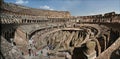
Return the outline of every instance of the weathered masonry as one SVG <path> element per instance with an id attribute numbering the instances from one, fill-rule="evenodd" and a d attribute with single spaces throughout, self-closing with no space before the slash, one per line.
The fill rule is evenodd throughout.
<path id="1" fill-rule="evenodd" d="M 14 4 L 10 3 L 2 2 L 2 4 L 0 8 L 1 10 L 0 16 L 1 20 L 0 21 L 2 29 L 1 32 L 1 46 L 0 57 L 3 59 L 14 59 L 12 58 L 19 59 L 27 59 L 26 56 L 27 54 L 28 56 L 28 48 L 27 48 L 29 39 L 33 39 L 36 43 L 35 42 L 36 49 L 36 53 L 37 53 L 42 50 L 46 49 L 46 46 L 49 50 L 49 55 L 57 59 L 58 58 L 65 59 L 66 54 L 64 53 L 69 53 L 69 54 L 71 57 L 71 59 L 115 59 L 119 59 L 120 57 L 120 42 L 119 44 L 120 38 L 120 14 L 118 14 L 114 12 L 107 13 L 103 15 L 99 15 L 79 16 L 71 16 L 70 12 L 66 11 L 55 11 L 39 9 L 31 8 L 24 6 Z M 13 48 L 11 38 L 15 42 L 18 50 L 14 53 L 12 53 Z M 38 59 L 41 58 L 39 55 L 37 55 Z M 35 59 L 37 58 L 32 58 Z"/>

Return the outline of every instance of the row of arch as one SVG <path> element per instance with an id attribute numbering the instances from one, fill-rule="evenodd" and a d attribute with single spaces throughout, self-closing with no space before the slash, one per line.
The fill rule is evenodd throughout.
<path id="1" fill-rule="evenodd" d="M 15 24 L 28 23 L 36 23 L 49 22 L 65 22 L 69 21 L 69 18 L 47 18 L 41 19 L 43 18 L 39 19 L 41 18 L 35 19 L 31 19 L 33 18 L 29 19 L 26 17 L 18 16 L 14 17 L 10 17 L 14 15 L 2 14 L 1 15 L 1 21 L 0 22 L 3 24 L 12 24 L 17 23 Z M 35 16 L 34 15 L 34 17 L 35 17 Z M 36 17 L 37 17 L 37 16 L 36 15 Z"/>
<path id="2" fill-rule="evenodd" d="M 105 22 L 110 23 L 111 23 L 115 22 L 120 23 L 120 19 L 119 21 L 120 17 L 120 15 L 115 15 L 117 16 L 103 18 L 98 18 L 100 17 L 96 18 L 85 18 L 87 19 L 83 18 L 76 18 L 79 19 L 79 22 L 102 22 L 107 23 Z"/>

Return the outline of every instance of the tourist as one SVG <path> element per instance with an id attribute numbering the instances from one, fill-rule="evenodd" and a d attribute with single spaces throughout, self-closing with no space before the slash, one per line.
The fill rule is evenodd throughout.
<path id="1" fill-rule="evenodd" d="M 36 50 L 35 43 L 37 42 L 33 41 L 32 48 L 33 56 L 34 56 L 38 55 L 36 54 Z"/>
<path id="2" fill-rule="evenodd" d="M 30 39 L 28 43 L 28 49 L 29 55 L 30 57 L 33 53 L 32 49 L 33 45 L 33 39 Z"/>
<path id="3" fill-rule="evenodd" d="M 30 57 L 31 55 L 31 45 L 32 44 L 28 45 L 28 51 Z"/>
<path id="4" fill-rule="evenodd" d="M 14 42 L 13 38 L 12 37 L 10 40 L 13 48 L 14 44 L 13 42 Z"/>

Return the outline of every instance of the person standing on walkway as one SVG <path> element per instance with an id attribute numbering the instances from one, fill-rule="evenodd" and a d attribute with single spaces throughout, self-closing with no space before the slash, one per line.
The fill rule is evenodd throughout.
<path id="1" fill-rule="evenodd" d="M 30 39 L 28 42 L 28 51 L 30 57 L 32 55 L 32 51 L 33 39 Z"/>
<path id="2" fill-rule="evenodd" d="M 11 44 L 13 48 L 14 44 L 13 42 L 14 42 L 13 38 L 10 38 Z"/>
<path id="3" fill-rule="evenodd" d="M 33 39 L 33 41 L 32 44 L 33 42 L 32 46 L 32 50 L 33 56 L 34 56 L 38 55 L 36 53 L 36 49 L 37 49 L 35 45 L 36 43 Z"/>

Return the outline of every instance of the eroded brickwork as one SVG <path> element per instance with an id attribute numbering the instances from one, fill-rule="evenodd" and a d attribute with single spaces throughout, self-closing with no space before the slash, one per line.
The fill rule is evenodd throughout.
<path id="1" fill-rule="evenodd" d="M 42 56 L 46 56 L 47 52 L 49 54 L 51 58 L 49 59 L 63 59 L 67 58 L 72 59 L 110 59 L 118 58 L 119 59 L 120 54 L 119 51 L 119 44 L 120 30 L 119 25 L 120 27 L 120 14 L 117 14 L 114 12 L 107 13 L 103 15 L 99 15 L 81 16 L 71 16 L 69 12 L 67 11 L 54 11 L 38 9 L 22 6 L 14 4 L 8 3 L 3 2 L 1 8 L 2 13 L 0 13 L 2 29 L 1 36 L 2 40 L 1 43 L 1 53 L 0 51 L 1 58 L 11 59 L 15 58 L 16 59 L 29 59 L 28 56 L 29 55 L 28 50 L 29 40 L 34 40 L 35 52 L 37 56 L 36 56 L 31 59 L 37 59 L 41 58 L 43 59 L 47 58 Z M 15 49 L 11 46 L 12 44 L 10 39 L 14 39 L 13 40 L 16 44 L 17 49 L 16 47 Z M 15 51 L 13 54 L 12 51 Z"/>

